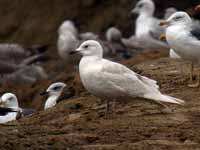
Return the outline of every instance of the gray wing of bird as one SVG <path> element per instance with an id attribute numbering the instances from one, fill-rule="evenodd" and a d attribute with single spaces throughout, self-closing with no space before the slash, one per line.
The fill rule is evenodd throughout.
<path id="1" fill-rule="evenodd" d="M 0 74 L 7 74 L 12 73 L 16 71 L 21 67 L 19 66 L 18 65 L 7 62 L 2 61 L 1 59 L 0 61 Z"/>
<path id="2" fill-rule="evenodd" d="M 22 115 L 23 116 L 29 116 L 36 112 L 36 110 L 34 109 L 22 108 L 22 113 L 21 111 Z"/>

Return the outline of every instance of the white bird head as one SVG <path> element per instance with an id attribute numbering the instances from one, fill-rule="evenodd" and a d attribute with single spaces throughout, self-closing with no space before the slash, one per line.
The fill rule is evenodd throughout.
<path id="1" fill-rule="evenodd" d="M 108 29 L 106 33 L 106 39 L 110 42 L 114 41 L 118 42 L 121 41 L 122 37 L 122 34 L 119 29 L 115 28 L 116 27 L 112 27 Z"/>
<path id="2" fill-rule="evenodd" d="M 178 12 L 177 12 L 171 15 L 166 21 L 162 21 L 160 24 L 161 26 L 165 25 L 169 26 L 176 25 L 187 25 L 192 23 L 192 20 L 189 15 L 185 12 L 180 11 Z"/>
<path id="3" fill-rule="evenodd" d="M 96 56 L 100 58 L 104 57 L 103 56 L 103 49 L 99 42 L 98 42 L 94 40 L 89 40 L 84 42 L 79 46 L 80 47 L 71 53 L 72 54 L 79 53 L 84 56 Z"/>
<path id="4" fill-rule="evenodd" d="M 6 93 L 2 95 L 0 101 L 1 104 L 5 107 L 18 107 L 18 101 L 16 95 L 12 93 Z"/>
<path id="5" fill-rule="evenodd" d="M 155 5 L 153 1 L 151 0 L 140 0 L 135 6 L 135 7 L 131 12 L 131 13 L 140 14 L 144 14 L 142 13 L 149 15 L 153 15 L 153 14 L 155 10 Z"/>
<path id="6" fill-rule="evenodd" d="M 66 84 L 61 82 L 57 82 L 52 84 L 51 84 L 45 92 L 41 93 L 41 95 L 58 96 L 60 96 L 63 91 L 63 90 L 66 86 Z"/>
<path id="7" fill-rule="evenodd" d="M 173 7 L 170 7 L 166 9 L 165 12 L 164 18 L 167 19 L 173 14 L 178 11 L 177 10 L 177 9 Z"/>
<path id="8" fill-rule="evenodd" d="M 67 20 L 63 22 L 59 28 L 58 32 L 59 34 L 60 35 L 66 32 L 70 32 L 75 36 L 79 35 L 78 34 L 78 32 L 73 22 L 69 20 Z"/>

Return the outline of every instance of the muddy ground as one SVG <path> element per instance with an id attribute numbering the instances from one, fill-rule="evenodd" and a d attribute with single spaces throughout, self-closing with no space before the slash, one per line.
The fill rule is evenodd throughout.
<path id="1" fill-rule="evenodd" d="M 73 77 L 76 73 L 63 77 L 67 83 L 75 88 L 75 96 L 62 101 L 55 107 L 46 111 L 41 110 L 29 117 L 0 126 L 0 137 L 1 135 L 0 145 L 1 149 L 53 149 L 82 150 L 144 150 L 148 149 L 161 150 L 196 150 L 200 149 L 200 102 L 200 95 L 199 88 L 196 89 L 188 88 L 187 83 L 189 79 L 187 67 L 189 63 L 179 60 L 171 60 L 168 58 L 160 58 L 151 60 L 153 53 L 150 58 L 147 54 L 143 54 L 131 61 L 123 62 L 132 69 L 137 71 L 141 74 L 157 80 L 163 93 L 183 99 L 187 102 L 185 106 L 169 105 L 170 111 L 148 102 L 145 102 L 141 99 L 137 98 L 124 104 L 118 103 L 115 114 L 111 119 L 106 119 L 105 114 L 105 105 L 101 100 L 91 95 L 84 90 L 78 80 Z M 32 87 L 24 87 L 27 94 L 27 98 L 39 97 L 38 94 L 33 94 L 35 89 L 39 90 L 41 86 L 32 85 Z M 142 55 L 149 58 L 149 61 L 135 65 L 134 60 L 138 63 Z M 48 81 L 41 81 L 37 84 L 47 84 Z M 154 57 L 157 57 L 157 53 Z M 165 54 L 161 54 L 163 57 Z M 39 103 L 39 98 L 37 104 Z"/>

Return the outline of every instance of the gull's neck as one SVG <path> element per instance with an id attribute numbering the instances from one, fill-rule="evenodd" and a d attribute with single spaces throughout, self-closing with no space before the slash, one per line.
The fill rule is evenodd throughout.
<path id="1" fill-rule="evenodd" d="M 86 56 L 82 57 L 82 58 L 79 65 L 79 72 L 81 73 L 86 71 L 84 70 L 90 69 L 88 68 L 92 69 L 90 68 L 95 68 L 98 63 L 98 62 L 102 60 L 102 57 L 94 56 Z"/>
<path id="2" fill-rule="evenodd" d="M 51 95 L 51 97 L 50 95 L 46 101 L 44 109 L 50 108 L 56 105 L 58 99 L 60 95 Z"/>
<path id="3" fill-rule="evenodd" d="M 96 61 L 98 61 L 102 59 L 102 56 L 83 56 L 81 60 L 82 61 L 87 61 L 89 63 Z"/>
<path id="4" fill-rule="evenodd" d="M 153 17 L 154 11 L 148 11 L 150 12 L 144 11 L 142 13 L 141 11 L 138 17 L 138 18 L 142 18 Z"/>

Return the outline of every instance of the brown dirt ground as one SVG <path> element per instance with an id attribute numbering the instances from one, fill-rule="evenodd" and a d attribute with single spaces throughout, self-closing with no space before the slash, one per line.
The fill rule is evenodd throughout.
<path id="1" fill-rule="evenodd" d="M 97 98 L 86 92 L 81 86 L 79 81 L 73 77 L 76 72 L 68 75 L 64 73 L 61 78 L 74 88 L 76 94 L 72 98 L 62 101 L 55 107 L 46 111 L 40 111 L 29 117 L 0 126 L 0 137 L 1 135 L 0 145 L 1 149 L 53 149 L 82 150 L 144 150 L 148 149 L 163 150 L 167 149 L 174 150 L 195 150 L 200 149 L 200 128 L 199 130 L 200 122 L 200 96 L 199 89 L 192 89 L 187 87 L 188 76 L 187 75 L 187 63 L 180 60 L 172 60 L 168 58 L 150 59 L 158 57 L 158 53 L 144 53 L 135 58 L 124 63 L 131 68 L 138 71 L 143 75 L 150 77 L 158 81 L 162 92 L 186 100 L 186 106 L 169 105 L 173 112 L 168 113 L 157 105 L 142 101 L 138 98 L 123 104 L 117 104 L 116 114 L 110 119 L 106 119 L 104 114 L 105 110 L 105 105 Z M 51 81 L 39 81 L 40 86 L 35 84 L 30 87 L 25 86 L 19 87 L 26 90 L 22 91 L 26 96 L 21 99 L 31 96 L 35 99 L 39 98 L 38 93 L 42 87 L 46 87 Z M 149 61 L 140 64 L 139 60 L 145 56 Z M 43 108 L 41 97 L 37 102 L 38 108 Z M 164 51 L 160 56 L 166 56 Z M 135 62 L 139 64 L 134 66 Z M 32 105 L 35 105 L 34 100 Z M 26 88 L 32 88 L 29 90 Z M 37 92 L 37 94 L 32 93 Z"/>

